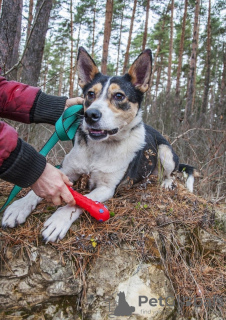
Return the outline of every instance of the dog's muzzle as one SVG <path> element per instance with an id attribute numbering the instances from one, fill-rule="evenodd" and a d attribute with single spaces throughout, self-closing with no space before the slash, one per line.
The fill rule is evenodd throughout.
<path id="1" fill-rule="evenodd" d="M 102 115 L 102 114 L 98 109 L 92 108 L 89 109 L 88 108 L 84 115 L 85 119 L 85 123 L 86 122 L 88 126 L 87 128 L 89 135 L 90 138 L 94 140 L 101 140 L 105 139 L 109 136 L 114 135 L 118 132 L 118 128 L 117 128 L 110 130 L 103 129 L 99 126 L 98 121 L 101 119 Z"/>
<path id="2" fill-rule="evenodd" d="M 102 114 L 98 109 L 90 108 L 89 110 L 88 108 L 84 115 L 85 116 L 85 120 L 88 125 L 92 125 L 99 121 L 101 119 L 102 115 Z"/>

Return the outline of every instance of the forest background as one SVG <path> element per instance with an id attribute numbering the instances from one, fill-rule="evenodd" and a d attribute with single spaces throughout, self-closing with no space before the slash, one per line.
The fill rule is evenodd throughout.
<path id="1" fill-rule="evenodd" d="M 201 175 L 195 185 L 196 193 L 214 202 L 221 202 L 225 200 L 226 183 L 225 181 L 226 165 L 225 139 L 226 103 L 226 5 L 224 0 L 156 0 L 82 0 L 0 0 L 0 60 L 1 74 L 9 80 L 15 80 L 39 87 L 46 93 L 56 95 L 66 95 L 70 97 L 81 95 L 76 72 L 76 62 L 78 47 L 83 45 L 97 63 L 102 73 L 110 75 L 120 75 L 127 71 L 130 65 L 143 49 L 150 48 L 153 53 L 153 68 L 149 89 L 142 104 L 144 121 L 158 130 L 170 141 L 180 158 L 180 162 L 188 163 L 196 167 Z M 26 125 L 6 120 L 16 128 L 23 139 L 40 149 L 53 131 L 53 127 L 46 125 Z M 71 147 L 71 143 L 59 143 L 47 157 L 54 164 L 59 164 Z"/>

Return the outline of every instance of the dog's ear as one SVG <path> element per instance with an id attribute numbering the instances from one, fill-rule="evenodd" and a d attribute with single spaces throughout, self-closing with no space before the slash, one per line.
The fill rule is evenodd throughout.
<path id="1" fill-rule="evenodd" d="M 84 86 L 92 81 L 97 73 L 99 73 L 99 71 L 95 63 L 91 57 L 83 47 L 80 47 L 78 51 L 77 66 L 79 82 L 80 87 L 83 88 L 84 88 Z"/>
<path id="2" fill-rule="evenodd" d="M 128 74 L 130 75 L 132 84 L 139 90 L 143 93 L 147 91 L 151 74 L 152 72 L 152 53 L 150 49 L 147 49 L 142 52 L 134 62 L 129 69 Z"/>

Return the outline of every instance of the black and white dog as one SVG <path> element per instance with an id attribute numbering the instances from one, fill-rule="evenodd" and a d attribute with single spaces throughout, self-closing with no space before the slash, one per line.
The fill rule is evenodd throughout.
<path id="1" fill-rule="evenodd" d="M 179 165 L 179 159 L 168 142 L 163 138 L 161 134 L 151 127 L 144 124 L 142 120 L 141 102 L 144 94 L 147 90 L 152 69 L 152 59 L 151 50 L 147 49 L 139 55 L 125 75 L 109 77 L 100 73 L 94 61 L 82 46 L 79 50 L 77 66 L 79 78 L 79 84 L 83 90 L 84 96 L 84 117 L 79 129 L 76 134 L 74 146 L 63 162 L 61 170 L 73 181 L 77 180 L 82 173 L 90 176 L 89 182 L 91 191 L 86 197 L 103 202 L 113 197 L 116 187 L 123 181 L 129 178 L 135 183 L 152 174 L 161 168 L 164 176 L 163 187 L 171 189 L 173 180 L 170 174 L 175 170 L 187 172 L 188 176 L 186 184 L 188 189 L 192 192 L 194 179 L 193 168 L 187 165 Z M 55 241 L 64 237 L 72 224 L 82 213 L 82 208 L 67 205 L 59 208 L 44 224 L 43 238 L 47 241 Z M 4 214 L 2 225 L 9 227 L 13 227 L 24 222 L 31 212 L 42 199 L 32 191 L 23 198 L 16 201 L 8 207 Z"/>

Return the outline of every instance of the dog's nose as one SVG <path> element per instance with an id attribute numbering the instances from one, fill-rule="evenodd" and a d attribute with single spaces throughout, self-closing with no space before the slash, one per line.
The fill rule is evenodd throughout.
<path id="1" fill-rule="evenodd" d="M 88 124 L 92 124 L 100 120 L 100 119 L 102 115 L 102 114 L 98 109 L 90 108 L 92 109 L 87 109 L 87 111 L 85 113 L 85 119 Z"/>

